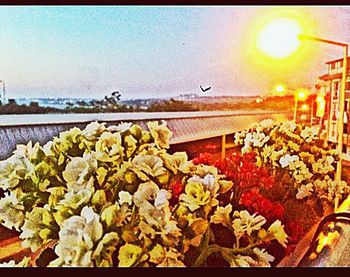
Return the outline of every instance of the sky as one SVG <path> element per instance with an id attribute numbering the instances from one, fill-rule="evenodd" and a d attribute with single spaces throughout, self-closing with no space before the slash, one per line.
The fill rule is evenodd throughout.
<path id="1" fill-rule="evenodd" d="M 69 97 L 102 98 L 117 89 L 122 95 L 122 99 L 172 97 L 188 93 L 203 94 L 198 86 L 212 87 L 205 95 L 256 95 L 268 93 L 276 82 L 282 82 L 291 87 L 313 86 L 319 76 L 326 72 L 325 62 L 342 56 L 341 48 L 318 43 L 310 42 L 289 60 L 272 61 L 258 53 L 253 46 L 257 32 L 268 18 L 284 15 L 301 20 L 310 34 L 333 40 L 350 43 L 350 36 L 347 28 L 350 24 L 350 7 L 332 6 L 152 6 L 0 6 L 0 80 L 5 81 L 7 98 L 54 97 Z"/>

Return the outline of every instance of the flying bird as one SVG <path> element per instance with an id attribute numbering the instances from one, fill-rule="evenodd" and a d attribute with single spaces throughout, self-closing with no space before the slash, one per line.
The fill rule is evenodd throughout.
<path id="1" fill-rule="evenodd" d="M 206 88 L 204 89 L 200 84 L 200 87 L 203 93 L 204 92 L 205 92 L 211 89 L 211 87 Z"/>

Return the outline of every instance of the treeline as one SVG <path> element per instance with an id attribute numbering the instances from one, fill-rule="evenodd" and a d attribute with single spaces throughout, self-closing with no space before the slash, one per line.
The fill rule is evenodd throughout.
<path id="1" fill-rule="evenodd" d="M 64 109 L 49 107 L 42 107 L 36 102 L 32 102 L 28 105 L 23 104 L 19 105 L 12 99 L 5 105 L 0 104 L 0 114 L 37 114 L 60 113 L 102 113 L 125 112 L 168 112 L 195 111 L 216 111 L 221 110 L 225 111 L 246 110 L 279 110 L 292 111 L 294 106 L 294 98 L 291 96 L 273 96 L 265 98 L 260 101 L 242 102 L 229 102 L 215 103 L 193 102 L 189 102 L 172 99 L 152 103 L 147 106 L 133 105 L 127 105 L 120 103 L 118 97 L 107 97 L 106 95 L 105 99 L 99 100 L 92 100 L 88 102 L 84 101 L 80 101 L 75 104 L 73 103 L 67 103 L 67 105 Z"/>

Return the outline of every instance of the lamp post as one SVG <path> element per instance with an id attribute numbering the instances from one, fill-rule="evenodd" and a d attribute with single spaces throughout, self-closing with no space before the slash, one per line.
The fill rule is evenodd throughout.
<path id="1" fill-rule="evenodd" d="M 2 98 L 4 103 L 2 104 L 5 104 L 5 82 L 2 80 L 0 80 L 0 83 L 2 83 L 3 93 Z"/>
<path id="2" fill-rule="evenodd" d="M 302 101 L 306 99 L 306 93 L 303 91 L 299 91 L 294 95 L 295 101 L 294 114 L 293 119 L 295 123 L 296 121 L 298 106 L 298 100 Z"/>
<path id="3" fill-rule="evenodd" d="M 298 35 L 299 40 L 311 40 L 339 46 L 343 48 L 343 64 L 342 77 L 339 104 L 339 115 L 337 121 L 337 128 L 338 133 L 337 144 L 338 142 L 337 148 L 339 155 L 339 160 L 337 164 L 336 177 L 336 181 L 341 182 L 342 164 L 342 157 L 343 135 L 344 116 L 345 96 L 345 86 L 346 82 L 347 64 L 348 48 L 348 44 L 340 42 L 328 40 L 320 38 L 307 35 Z M 339 200 L 337 197 L 335 200 L 335 209 L 337 209 Z"/>

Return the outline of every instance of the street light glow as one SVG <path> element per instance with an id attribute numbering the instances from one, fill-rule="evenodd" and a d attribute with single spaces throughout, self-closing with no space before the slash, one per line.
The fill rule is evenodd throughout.
<path id="1" fill-rule="evenodd" d="M 306 98 L 306 93 L 303 91 L 299 91 L 296 96 L 298 100 L 305 100 Z"/>
<path id="2" fill-rule="evenodd" d="M 275 90 L 277 93 L 283 93 L 285 90 L 284 86 L 282 85 L 276 85 Z"/>
<path id="3" fill-rule="evenodd" d="M 297 21 L 286 18 L 278 18 L 271 21 L 263 28 L 258 37 L 258 46 L 261 51 L 270 56 L 274 58 L 284 58 L 288 56 L 294 52 L 298 47 L 300 43 L 298 36 L 301 32 L 301 28 Z"/>
<path id="4" fill-rule="evenodd" d="M 309 108 L 310 107 L 306 104 L 303 104 L 301 107 L 302 112 L 303 111 L 307 111 Z"/>

